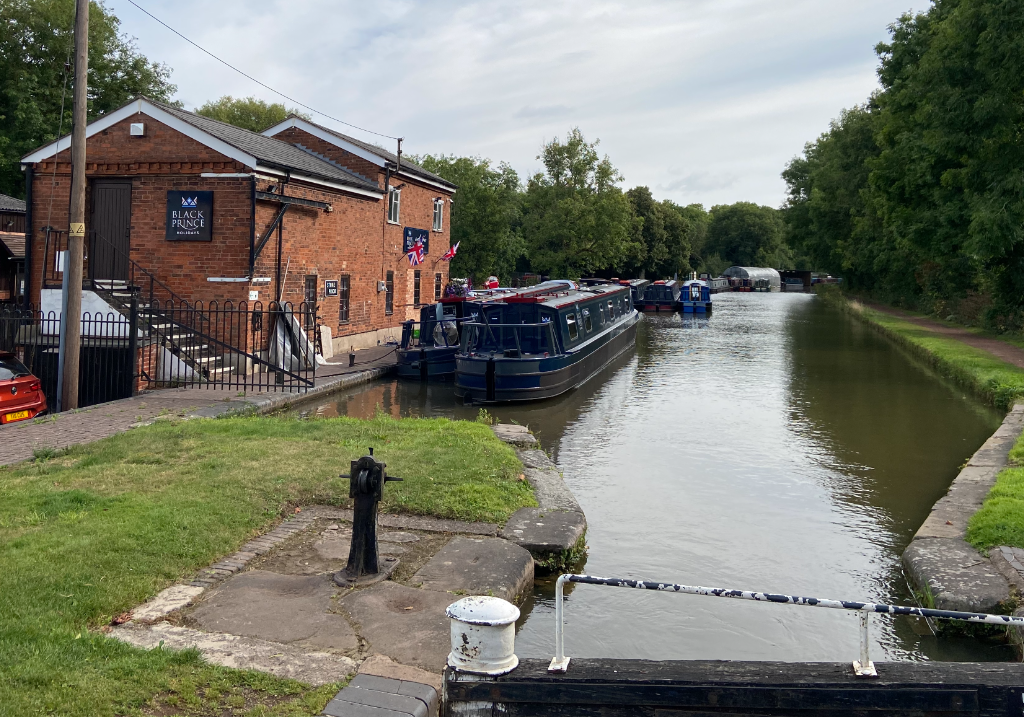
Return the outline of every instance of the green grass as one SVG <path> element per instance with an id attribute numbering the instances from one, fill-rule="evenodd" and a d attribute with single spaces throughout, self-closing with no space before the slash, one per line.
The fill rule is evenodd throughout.
<path id="1" fill-rule="evenodd" d="M 1018 400 L 1024 397 L 1024 370 L 1006 362 L 981 349 L 970 346 L 954 338 L 943 336 L 904 319 L 872 309 L 855 302 L 849 302 L 837 292 L 823 294 L 823 300 L 849 310 L 916 355 L 931 364 L 939 373 L 952 379 L 998 408 L 1008 410 Z"/>
<path id="2" fill-rule="evenodd" d="M 346 504 L 348 480 L 337 477 L 371 444 L 392 473 L 406 480 L 386 485 L 384 508 L 463 519 L 503 521 L 518 507 L 536 504 L 527 485 L 515 479 L 521 468 L 512 450 L 494 437 L 485 425 L 441 419 L 399 420 L 381 417 L 372 420 L 338 419 L 312 421 L 272 418 L 239 418 L 159 423 L 0 471 L 0 715 L 44 715 L 225 714 L 277 715 L 316 714 L 338 686 L 315 689 L 259 674 L 233 671 L 205 665 L 195 652 L 140 651 L 94 632 L 117 615 L 240 546 L 304 503 Z"/>
<path id="3" fill-rule="evenodd" d="M 979 511 L 974 514 L 969 522 L 966 537 L 967 541 L 980 550 L 985 550 L 1001 545 L 1024 548 L 1024 434 L 1017 440 L 1009 455 L 1010 466 L 998 474 L 996 482 Z"/>

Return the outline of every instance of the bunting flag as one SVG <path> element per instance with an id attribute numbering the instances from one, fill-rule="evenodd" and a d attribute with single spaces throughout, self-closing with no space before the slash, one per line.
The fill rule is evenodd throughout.
<path id="1" fill-rule="evenodd" d="M 424 248 L 421 242 L 417 241 L 413 248 L 406 254 L 412 266 L 416 266 L 422 264 L 424 261 Z"/>
<path id="2" fill-rule="evenodd" d="M 439 258 L 444 261 L 451 261 L 456 254 L 459 247 L 460 242 L 457 242 L 456 244 L 450 247 L 450 249 Z"/>

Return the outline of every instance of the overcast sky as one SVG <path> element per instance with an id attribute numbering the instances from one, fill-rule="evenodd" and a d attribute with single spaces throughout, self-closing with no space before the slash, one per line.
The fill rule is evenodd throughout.
<path id="1" fill-rule="evenodd" d="M 786 194 L 779 172 L 844 108 L 863 102 L 877 85 L 874 45 L 888 37 L 887 28 L 902 12 L 926 10 L 927 0 L 749 0 L 599 1 L 518 0 L 514 2 L 283 0 L 136 0 L 139 4 L 199 44 L 267 84 L 327 114 L 388 135 L 405 137 L 405 152 L 472 155 L 507 161 L 525 178 L 541 167 L 536 157 L 543 143 L 577 126 L 605 152 L 624 176 L 624 186 L 649 185 L 656 197 L 709 206 L 743 200 L 778 206 Z M 203 54 L 123 0 L 107 1 L 147 57 L 170 65 L 180 98 L 189 110 L 225 94 L 282 100 Z M 394 141 L 360 133 L 315 116 L 315 120 L 392 148 Z"/>

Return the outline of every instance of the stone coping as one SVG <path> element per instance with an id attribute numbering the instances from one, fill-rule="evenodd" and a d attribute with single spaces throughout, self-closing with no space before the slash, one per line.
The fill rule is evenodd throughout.
<path id="1" fill-rule="evenodd" d="M 968 520 L 981 508 L 1000 471 L 1008 465 L 1008 454 L 1024 428 L 1024 403 L 1017 403 L 1008 413 L 999 428 L 975 453 L 952 483 L 946 495 L 937 502 L 903 554 L 902 559 L 909 578 L 915 588 L 931 597 L 935 608 L 976 612 L 1002 612 L 1012 596 L 1024 582 L 1016 567 L 1022 565 L 1018 557 L 1021 553 L 1009 548 L 996 548 L 986 557 L 965 541 Z"/>

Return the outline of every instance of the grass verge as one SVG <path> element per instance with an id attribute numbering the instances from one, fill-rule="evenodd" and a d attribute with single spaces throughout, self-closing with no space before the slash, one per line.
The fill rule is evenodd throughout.
<path id="1" fill-rule="evenodd" d="M 967 541 L 979 550 L 986 550 L 1002 545 L 1024 548 L 1024 434 L 1017 440 L 1009 455 L 1010 466 L 1000 472 L 995 483 L 982 506 L 972 517 L 969 522 L 966 537 Z"/>
<path id="2" fill-rule="evenodd" d="M 162 422 L 14 467 L 0 468 L 0 715 L 261 715 L 316 714 L 339 686 L 313 688 L 259 674 L 228 670 L 204 664 L 196 652 L 140 651 L 94 632 L 117 615 L 262 533 L 296 505 L 314 503 L 347 504 L 348 481 L 337 476 L 372 445 L 391 473 L 406 480 L 386 486 L 384 508 L 463 519 L 503 521 L 517 508 L 535 504 L 528 485 L 515 479 L 521 469 L 513 451 L 495 438 L 486 425 L 437 419 L 393 419 L 381 417 L 366 421 L 345 418 L 313 421 L 273 418 L 241 418 Z"/>
<path id="3" fill-rule="evenodd" d="M 819 292 L 819 296 L 828 303 L 858 316 L 870 325 L 933 366 L 938 372 L 970 390 L 996 407 L 1007 410 L 1024 396 L 1024 370 L 1006 362 L 981 349 L 975 348 L 953 338 L 940 335 L 899 317 L 871 309 L 854 300 L 850 300 L 838 290 Z"/>

